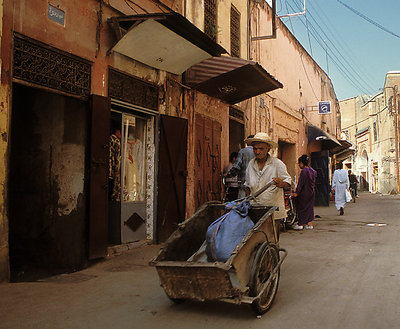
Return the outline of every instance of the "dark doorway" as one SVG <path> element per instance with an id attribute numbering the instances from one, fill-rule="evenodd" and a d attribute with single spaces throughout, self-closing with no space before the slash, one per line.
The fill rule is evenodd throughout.
<path id="1" fill-rule="evenodd" d="M 243 146 L 244 148 L 244 138 L 245 140 L 244 131 L 244 124 L 241 123 L 237 121 L 230 119 L 229 120 L 229 155 L 233 152 L 238 152 Z"/>
<path id="2" fill-rule="evenodd" d="M 324 151 L 320 152 L 315 152 L 311 153 L 311 166 L 317 173 L 316 185 L 315 196 L 315 206 L 329 206 L 330 185 L 329 178 L 329 151 Z"/>
<path id="3" fill-rule="evenodd" d="M 59 95 L 16 84 L 13 87 L 13 96 L 10 143 L 9 201 L 8 205 L 9 217 L 10 268 L 12 280 L 28 280 L 32 277 L 81 267 L 86 261 L 87 226 L 85 221 L 87 209 L 87 199 L 85 185 L 85 158 L 87 135 L 87 103 L 81 100 Z"/>
<path id="4" fill-rule="evenodd" d="M 297 162 L 296 153 L 296 144 L 292 143 L 289 143 L 279 140 L 278 145 L 278 158 L 284 162 L 287 168 L 287 170 L 293 181 L 296 173 L 296 166 Z"/>
<path id="5" fill-rule="evenodd" d="M 185 218 L 187 163 L 187 134 L 188 124 L 186 119 L 177 118 L 163 115 L 160 118 L 159 164 L 158 171 L 158 182 L 157 237 L 157 242 L 164 242 L 177 227 L 178 223 L 182 222 Z"/>

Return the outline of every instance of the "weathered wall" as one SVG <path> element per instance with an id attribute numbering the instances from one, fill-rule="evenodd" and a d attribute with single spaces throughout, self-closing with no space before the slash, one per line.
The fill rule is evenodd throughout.
<path id="1" fill-rule="evenodd" d="M 39 0 L 5 0 L 5 21 L 2 55 L 3 62 L 2 69 L 2 79 L 4 90 L 4 125 L 8 125 L 8 114 L 7 110 L 10 106 L 11 88 L 11 66 L 12 50 L 9 45 L 12 44 L 12 32 L 17 32 L 56 48 L 83 58 L 92 62 L 92 70 L 91 93 L 104 96 L 108 95 L 108 70 L 109 66 L 159 85 L 161 91 L 159 97 L 159 113 L 189 119 L 188 154 L 188 169 L 192 166 L 194 150 L 193 141 L 194 137 L 193 124 L 194 113 L 201 113 L 221 123 L 222 127 L 222 146 L 221 155 L 222 159 L 228 159 L 228 143 L 223 142 L 228 140 L 229 122 L 227 105 L 196 92 L 189 92 L 181 83 L 181 77 L 158 70 L 152 68 L 116 53 L 108 53 L 116 41 L 114 33 L 106 21 L 111 16 L 131 15 L 144 12 L 138 7 L 143 7 L 149 12 L 161 12 L 167 9 L 150 1 L 144 0 L 134 1 L 138 5 L 131 9 L 124 0 L 105 0 L 102 4 L 96 0 L 85 1 L 77 0 L 57 0 L 50 2 L 53 6 L 58 7 L 65 12 L 65 27 L 47 19 L 47 3 Z M 4 215 L 1 222 L 4 232 L 0 231 L 0 255 L 4 255 L 0 260 L 0 266 L 8 267 L 7 235 L 8 231 L 7 219 Z M 194 209 L 193 194 L 194 189 L 193 176 L 193 171 L 189 171 L 187 186 L 187 213 L 193 213 Z M 185 6 L 183 1 L 164 0 L 163 2 L 176 11 L 182 13 L 190 10 L 189 5 Z M 196 1 L 195 6 L 199 13 L 203 11 L 203 7 Z M 242 16 L 244 30 L 246 17 L 245 10 Z M 5 173 L 7 169 L 4 165 L 4 183 L 6 180 Z M 244 5 L 238 1 L 237 8 Z M 3 140 L 7 141 L 7 135 L 3 135 Z M 226 164 L 222 160 L 221 169 Z M 5 196 L 1 204 L 5 205 Z M 198 23 L 197 27 L 201 28 L 202 24 Z M 242 45 L 244 53 L 246 45 Z M 4 143 L 4 151 L 8 145 Z"/>
<path id="2" fill-rule="evenodd" d="M 312 149 L 307 149 L 306 125 L 309 123 L 337 136 L 337 116 L 338 106 L 336 96 L 330 79 L 311 57 L 281 21 L 277 18 L 277 38 L 252 42 L 251 59 L 258 62 L 272 75 L 283 84 L 283 88 L 269 92 L 268 95 L 275 100 L 272 115 L 273 126 L 270 132 L 275 140 L 291 140 L 297 143 L 296 159 L 292 160 L 297 163 L 297 157 L 304 153 L 310 153 Z M 272 9 L 264 2 L 252 2 L 251 9 L 251 33 L 253 37 L 269 35 L 272 33 Z M 332 114 L 318 115 L 318 101 L 331 101 Z M 254 119 L 250 119 L 250 130 L 254 130 Z M 257 111 L 253 108 L 250 115 L 254 117 Z M 292 166 L 292 162 L 286 165 Z"/>
<path id="3" fill-rule="evenodd" d="M 385 194 L 395 192 L 397 188 L 396 183 L 397 178 L 395 152 L 395 142 L 394 119 L 393 113 L 394 105 L 390 100 L 393 95 L 393 91 L 392 87 L 400 84 L 400 72 L 389 72 L 386 77 L 383 91 L 373 97 L 364 95 L 360 95 L 340 102 L 340 106 L 342 115 L 342 128 L 348 138 L 356 147 L 357 151 L 352 159 L 346 162 L 351 163 L 352 169 L 355 174 L 360 176 L 364 173 L 371 192 L 377 192 Z"/>

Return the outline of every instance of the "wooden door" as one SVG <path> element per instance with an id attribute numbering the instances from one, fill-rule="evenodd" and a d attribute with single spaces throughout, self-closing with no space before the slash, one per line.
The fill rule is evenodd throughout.
<path id="1" fill-rule="evenodd" d="M 171 234 L 177 228 L 177 224 L 181 222 L 185 219 L 186 188 L 187 167 L 187 138 L 188 124 L 186 119 L 179 118 L 161 115 L 160 120 L 159 162 L 158 175 L 158 191 L 157 214 L 157 242 L 164 242 Z"/>
<path id="2" fill-rule="evenodd" d="M 108 237 L 108 179 L 109 151 L 108 144 L 110 133 L 110 100 L 109 98 L 96 95 L 92 95 L 91 102 L 91 124 L 90 157 L 90 191 L 89 214 L 89 259 L 104 257 L 107 253 Z"/>
<path id="3" fill-rule="evenodd" d="M 195 123 L 195 204 L 197 208 L 205 202 L 213 200 L 221 200 L 221 182 L 221 124 L 218 122 L 204 116 L 197 114 L 195 118 L 196 122 Z"/>

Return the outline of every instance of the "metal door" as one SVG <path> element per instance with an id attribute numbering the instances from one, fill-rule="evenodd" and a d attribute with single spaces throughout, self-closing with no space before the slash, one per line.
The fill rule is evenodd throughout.
<path id="1" fill-rule="evenodd" d="M 161 115 L 160 120 L 159 162 L 158 169 L 158 191 L 157 214 L 157 224 L 156 229 L 158 242 L 164 242 L 171 234 L 177 228 L 177 224 L 181 222 L 185 219 L 186 186 L 187 168 L 187 134 L 188 124 L 186 119 L 179 118 Z"/>
<path id="2" fill-rule="evenodd" d="M 108 238 L 108 155 L 109 157 L 108 143 L 110 128 L 110 100 L 109 98 L 96 95 L 92 95 L 91 102 L 91 120 L 90 177 L 90 191 L 89 214 L 89 259 L 97 258 L 106 256 L 107 252 Z"/>

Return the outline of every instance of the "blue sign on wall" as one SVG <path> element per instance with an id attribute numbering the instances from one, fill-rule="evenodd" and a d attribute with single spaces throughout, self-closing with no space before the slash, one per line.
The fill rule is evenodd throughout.
<path id="1" fill-rule="evenodd" d="M 65 25 L 65 12 L 55 7 L 50 4 L 48 4 L 48 18 L 63 26 Z"/>
<path id="2" fill-rule="evenodd" d="M 319 102 L 318 110 L 319 114 L 330 114 L 331 112 L 331 105 L 330 101 L 323 101 Z"/>

